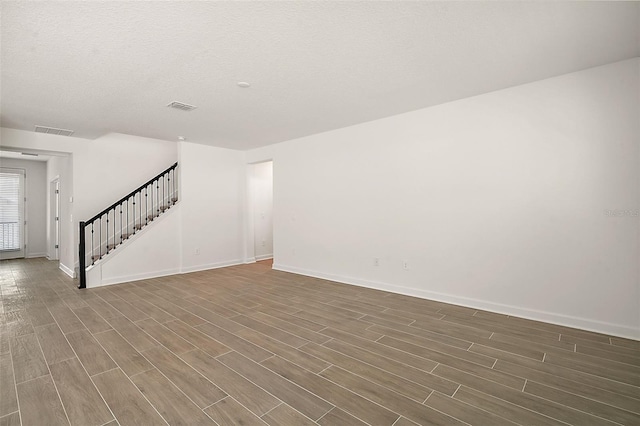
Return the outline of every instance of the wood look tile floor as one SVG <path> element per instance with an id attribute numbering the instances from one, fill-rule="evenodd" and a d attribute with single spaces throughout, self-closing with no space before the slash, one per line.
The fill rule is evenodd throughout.
<path id="1" fill-rule="evenodd" d="M 75 282 L 57 269 L 57 263 L 39 259 L 0 261 L 0 425 L 178 425 L 207 424 L 230 425 L 516 425 L 640 425 L 640 342 L 585 331 L 271 270 L 270 261 L 79 291 Z"/>

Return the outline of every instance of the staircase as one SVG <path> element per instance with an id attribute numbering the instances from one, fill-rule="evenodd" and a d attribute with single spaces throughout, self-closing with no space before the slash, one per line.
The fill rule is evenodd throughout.
<path id="1" fill-rule="evenodd" d="M 87 269 L 99 262 L 126 241 L 151 223 L 162 214 L 178 202 L 178 189 L 176 175 L 177 162 L 159 174 L 87 221 L 81 221 L 79 225 L 79 288 L 86 288 L 86 273 Z"/>

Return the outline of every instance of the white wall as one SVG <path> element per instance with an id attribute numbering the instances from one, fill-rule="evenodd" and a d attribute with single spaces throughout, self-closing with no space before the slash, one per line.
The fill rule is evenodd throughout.
<path id="1" fill-rule="evenodd" d="M 181 270 L 186 272 L 223 266 L 240 263 L 243 259 L 243 235 L 244 213 L 243 194 L 245 185 L 244 170 L 244 152 L 182 142 L 179 153 L 180 175 L 179 180 L 182 209 L 181 241 L 182 247 Z"/>
<path id="2" fill-rule="evenodd" d="M 0 163 L 1 167 L 24 169 L 26 174 L 25 189 L 25 196 L 27 199 L 25 213 L 25 220 L 27 221 L 26 232 L 26 246 L 25 257 L 44 257 L 47 252 L 47 227 L 46 220 L 47 216 L 46 203 L 47 186 L 46 179 L 46 162 L 42 161 L 25 160 L 6 158 L 1 158 Z"/>
<path id="3" fill-rule="evenodd" d="M 611 217 L 604 210 L 639 211 L 640 59 L 634 59 L 279 144 L 246 155 L 251 162 L 265 155 L 274 160 L 274 198 L 275 260 L 274 268 L 619 335 L 640 338 L 639 220 L 637 216 Z M 373 258 L 380 258 L 380 266 L 374 266 Z"/>
<path id="4" fill-rule="evenodd" d="M 73 202 L 69 206 L 68 216 L 63 218 L 69 226 L 66 232 L 70 234 L 61 241 L 72 241 L 72 244 L 66 244 L 61 247 L 60 257 L 61 269 L 69 273 L 77 266 L 78 228 L 79 221 L 88 219 L 177 161 L 177 143 L 173 142 L 112 133 L 94 140 L 37 133 L 5 128 L 0 128 L 0 143 L 5 148 L 39 150 L 45 152 L 53 151 L 67 153 L 71 156 L 71 193 L 67 194 L 69 201 L 73 196 Z"/>
<path id="5" fill-rule="evenodd" d="M 253 231 L 253 238 L 254 256 L 256 260 L 261 260 L 273 258 L 273 220 L 272 216 L 273 204 L 273 163 L 269 161 L 249 165 L 249 180 L 248 185 L 250 202 L 248 215 L 251 215 L 251 223 Z"/>
<path id="6" fill-rule="evenodd" d="M 178 203 L 160 215 L 148 226 L 137 232 L 135 236 L 118 247 L 90 270 L 87 275 L 87 286 L 90 287 L 131 281 L 180 273 L 180 248 L 181 204 Z"/>

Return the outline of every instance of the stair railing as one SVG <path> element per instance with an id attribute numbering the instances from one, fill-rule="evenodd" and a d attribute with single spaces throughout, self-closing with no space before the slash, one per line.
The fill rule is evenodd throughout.
<path id="1" fill-rule="evenodd" d="M 176 175 L 177 162 L 170 167 L 88 220 L 79 222 L 79 289 L 86 288 L 86 269 L 114 250 L 121 244 L 172 206 L 178 201 L 178 189 Z"/>

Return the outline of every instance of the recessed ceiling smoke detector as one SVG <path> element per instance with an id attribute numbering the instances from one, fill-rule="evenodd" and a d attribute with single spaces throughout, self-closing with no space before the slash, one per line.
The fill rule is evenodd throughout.
<path id="1" fill-rule="evenodd" d="M 196 106 L 176 101 L 172 101 L 166 106 L 168 107 L 185 111 L 191 111 L 197 108 Z"/>
<path id="2" fill-rule="evenodd" d="M 251 86 L 250 83 L 241 81 L 237 83 L 237 86 L 243 88 L 249 88 Z"/>
<path id="3" fill-rule="evenodd" d="M 35 132 L 39 133 L 43 133 L 59 135 L 66 136 L 71 136 L 74 132 L 75 131 L 71 130 L 56 128 L 45 126 L 36 125 L 35 128 Z"/>

